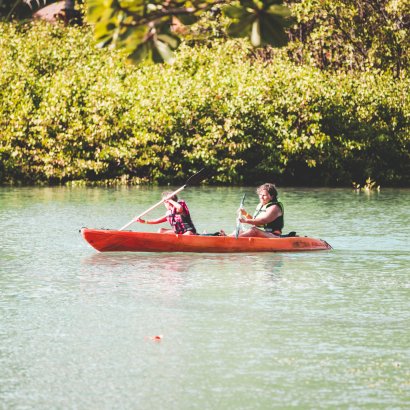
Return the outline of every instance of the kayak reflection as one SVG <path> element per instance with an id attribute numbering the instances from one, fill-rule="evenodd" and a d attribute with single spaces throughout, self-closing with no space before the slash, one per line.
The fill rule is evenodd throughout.
<path id="1" fill-rule="evenodd" d="M 286 255 L 280 253 L 264 254 L 257 253 L 243 254 L 198 254 L 192 253 L 188 254 L 182 253 L 119 253 L 100 253 L 89 256 L 82 259 L 82 264 L 87 267 L 86 271 L 90 274 L 114 274 L 135 276 L 135 274 L 142 275 L 164 275 L 172 273 L 177 273 L 194 277 L 198 275 L 204 276 L 223 275 L 233 276 L 232 275 L 244 276 L 248 278 L 253 275 L 262 273 L 268 275 L 279 273 Z"/>

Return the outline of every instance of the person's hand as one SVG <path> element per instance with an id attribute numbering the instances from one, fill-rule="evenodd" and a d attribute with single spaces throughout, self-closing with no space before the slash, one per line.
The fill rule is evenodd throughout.
<path id="1" fill-rule="evenodd" d="M 145 224 L 146 222 L 146 221 L 140 218 L 138 218 L 134 221 L 136 222 Z"/>
<path id="2" fill-rule="evenodd" d="M 173 195 L 169 196 L 164 198 L 164 203 L 172 203 L 174 202 L 172 198 L 173 198 Z"/>
<path id="3" fill-rule="evenodd" d="M 246 215 L 247 213 L 244 208 L 239 208 L 237 211 L 238 215 Z"/>

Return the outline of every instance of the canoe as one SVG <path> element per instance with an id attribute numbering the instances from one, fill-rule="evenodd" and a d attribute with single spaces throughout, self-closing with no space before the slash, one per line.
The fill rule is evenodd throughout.
<path id="1" fill-rule="evenodd" d="M 186 252 L 209 253 L 274 252 L 309 251 L 328 250 L 333 248 L 324 240 L 301 236 L 273 238 L 238 238 L 226 236 L 214 236 L 166 234 L 156 233 L 99 229 L 82 228 L 81 233 L 83 237 L 92 247 L 101 252 Z"/>

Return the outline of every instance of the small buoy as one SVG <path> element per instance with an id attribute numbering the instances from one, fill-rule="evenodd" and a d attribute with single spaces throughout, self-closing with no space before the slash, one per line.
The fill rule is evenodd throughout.
<path id="1" fill-rule="evenodd" d="M 151 337 L 145 336 L 144 338 L 145 340 L 149 339 L 153 341 L 158 342 L 163 339 L 163 335 L 156 335 L 154 336 L 149 336 Z"/>
<path id="2" fill-rule="evenodd" d="M 157 336 L 153 336 L 152 339 L 153 340 L 158 341 L 162 339 L 164 337 L 161 335 L 155 335 Z"/>

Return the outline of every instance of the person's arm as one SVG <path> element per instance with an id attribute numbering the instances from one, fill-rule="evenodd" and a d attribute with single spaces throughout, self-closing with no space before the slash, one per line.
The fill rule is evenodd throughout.
<path id="1" fill-rule="evenodd" d="M 175 209 L 176 213 L 180 214 L 183 213 L 184 209 L 182 205 L 179 203 L 171 199 L 165 201 L 163 202 L 167 202 L 171 204 L 172 204 Z"/>
<path id="2" fill-rule="evenodd" d="M 270 222 L 271 222 L 277 218 L 282 215 L 282 213 L 281 208 L 277 205 L 273 205 L 267 209 L 264 215 L 259 216 L 255 218 L 250 217 L 250 218 L 245 217 L 241 217 L 240 222 L 245 223 L 256 226 L 264 225 Z"/>
<path id="3" fill-rule="evenodd" d="M 148 221 L 140 218 L 135 221 L 144 224 L 157 224 L 162 223 L 167 221 L 166 216 L 163 216 L 163 217 L 153 220 Z"/>

